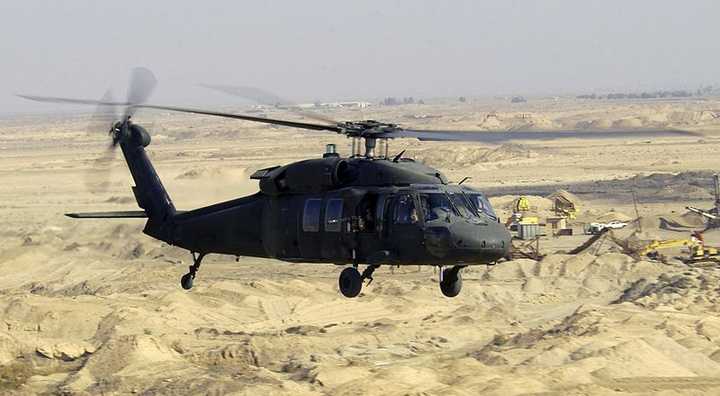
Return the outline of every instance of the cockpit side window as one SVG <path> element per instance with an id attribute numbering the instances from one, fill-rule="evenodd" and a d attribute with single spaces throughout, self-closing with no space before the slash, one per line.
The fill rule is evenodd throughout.
<path id="1" fill-rule="evenodd" d="M 417 209 L 414 202 L 412 196 L 408 194 L 404 194 L 397 197 L 395 205 L 395 213 L 394 220 L 395 224 L 412 224 L 417 223 L 418 219 Z"/>
<path id="2" fill-rule="evenodd" d="M 461 194 L 455 193 L 451 193 L 450 195 L 452 202 L 457 210 L 461 216 L 466 218 L 475 217 L 474 209 L 472 207 L 468 207 L 469 202 L 466 201 L 465 197 Z"/>
<path id="3" fill-rule="evenodd" d="M 420 202 L 423 208 L 425 215 L 425 221 L 431 221 L 445 216 L 452 211 L 452 205 L 446 194 L 442 193 L 424 193 L 420 195 Z"/>
<path id="4" fill-rule="evenodd" d="M 494 220 L 497 220 L 497 216 L 492 207 L 490 203 L 484 195 L 475 193 L 476 194 L 468 194 L 469 197 L 471 197 L 473 204 L 477 207 L 479 214 L 483 214 L 490 217 Z"/>

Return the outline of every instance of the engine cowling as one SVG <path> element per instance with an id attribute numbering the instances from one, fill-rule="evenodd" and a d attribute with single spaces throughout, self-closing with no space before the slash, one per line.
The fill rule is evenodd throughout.
<path id="1" fill-rule="evenodd" d="M 299 192 L 306 193 L 319 192 L 338 187 L 353 180 L 356 176 L 353 171 L 354 166 L 343 159 L 335 157 L 327 157 L 327 158 L 302 161 L 284 166 L 257 171 L 251 178 L 260 180 L 260 190 L 264 193 L 271 195 L 276 195 L 289 192 Z"/>

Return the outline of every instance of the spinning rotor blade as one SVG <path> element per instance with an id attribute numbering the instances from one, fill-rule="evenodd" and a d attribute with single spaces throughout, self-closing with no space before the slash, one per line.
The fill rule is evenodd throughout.
<path id="1" fill-rule="evenodd" d="M 307 118 L 332 124 L 337 124 L 337 121 L 323 115 L 301 108 L 295 104 L 280 97 L 272 93 L 255 87 L 243 86 L 231 86 L 204 84 L 200 84 L 202 87 L 214 90 L 253 101 L 261 105 L 274 106 L 302 116 Z"/>
<path id="2" fill-rule="evenodd" d="M 696 133 L 687 131 L 670 129 L 646 130 L 589 130 L 585 131 L 569 130 L 501 131 L 473 131 L 431 130 L 416 130 L 399 128 L 398 130 L 378 135 L 376 137 L 405 138 L 415 138 L 422 141 L 461 141 L 495 143 L 517 140 L 533 140 L 572 139 L 597 139 L 620 138 L 642 138 L 703 136 Z"/>
<path id="3" fill-rule="evenodd" d="M 243 115 L 221 112 L 211 111 L 199 109 L 169 106 L 149 105 L 138 105 L 132 107 L 154 109 L 196 114 L 222 117 L 249 121 L 262 123 L 279 125 L 304 129 L 315 130 L 322 130 L 336 132 L 342 132 L 342 129 L 335 125 L 329 125 L 290 121 Z"/>
<path id="4" fill-rule="evenodd" d="M 135 105 L 141 104 L 145 103 L 152 93 L 157 84 L 157 80 L 151 71 L 145 68 L 139 67 L 132 70 L 127 96 L 127 102 L 132 104 L 126 108 L 123 120 L 125 120 L 133 115 L 137 107 Z"/>
<path id="5" fill-rule="evenodd" d="M 123 102 L 119 102 L 99 100 L 79 99 L 70 98 L 54 97 L 39 96 L 31 95 L 17 94 L 16 96 L 26 99 L 34 101 L 52 103 L 78 104 L 85 105 L 112 106 L 129 106 L 131 103 Z"/>
<path id="6" fill-rule="evenodd" d="M 151 71 L 145 68 L 138 67 L 133 69 L 129 83 L 127 101 L 123 102 L 118 102 L 104 96 L 101 100 L 80 99 L 59 97 L 54 97 L 30 95 L 18 94 L 16 96 L 26 99 L 41 102 L 88 105 L 106 106 L 115 107 L 125 107 L 124 113 L 122 121 L 133 115 L 138 105 L 145 103 L 157 85 L 157 81 Z M 115 119 L 116 122 L 121 119 Z"/>
<path id="7" fill-rule="evenodd" d="M 105 103 L 115 103 L 115 101 L 111 90 L 107 90 L 101 99 L 99 100 L 95 110 L 90 120 L 88 127 L 88 134 L 94 134 L 101 132 L 108 133 L 113 125 L 120 117 L 115 106 L 105 105 Z"/>
<path id="8" fill-rule="evenodd" d="M 114 139 L 106 148 L 101 155 L 94 160 L 91 167 L 85 174 L 85 183 L 88 190 L 95 193 L 103 193 L 107 191 L 111 168 L 110 166 L 115 157 L 115 149 L 118 142 Z M 101 132 L 112 135 L 110 131 L 114 123 L 120 118 L 114 106 L 98 105 L 95 112 L 91 118 L 88 129 L 89 133 L 94 134 Z M 106 103 L 110 103 L 114 102 L 113 96 L 110 89 L 104 95 L 99 102 Z"/>

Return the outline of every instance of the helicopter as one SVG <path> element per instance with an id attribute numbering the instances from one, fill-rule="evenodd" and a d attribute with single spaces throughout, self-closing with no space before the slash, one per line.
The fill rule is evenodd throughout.
<path id="1" fill-rule="evenodd" d="M 422 141 L 456 141 L 498 143 L 514 140 L 573 138 L 578 139 L 690 136 L 691 132 L 675 130 L 537 131 L 452 131 L 407 129 L 395 124 L 372 120 L 316 123 L 276 119 L 193 108 L 148 104 L 147 100 L 158 83 L 149 69 L 137 68 L 132 72 L 126 101 L 74 99 L 42 96 L 17 95 L 34 101 L 91 105 L 123 109 L 122 116 L 115 118 L 109 131 L 113 150 L 119 146 L 135 184 L 131 189 L 141 211 L 67 213 L 68 217 L 84 219 L 146 218 L 143 234 L 189 251 L 193 261 L 180 281 L 182 289 L 191 290 L 204 257 L 209 254 L 270 258 L 287 262 L 327 263 L 345 266 L 338 278 L 339 290 L 344 297 L 358 297 L 366 281 L 372 283 L 374 271 L 381 266 L 425 265 L 438 267 L 440 291 L 446 297 L 456 297 L 462 289 L 462 269 L 468 266 L 494 264 L 510 256 L 511 236 L 483 193 L 461 183 L 452 183 L 437 169 L 403 156 L 404 152 L 390 157 L 387 145 L 392 138 L 413 138 Z M 256 170 L 249 178 L 258 181 L 259 191 L 251 195 L 187 211 L 177 210 L 146 153 L 152 139 L 147 130 L 131 120 L 138 108 L 207 115 L 344 135 L 352 140 L 352 153 L 343 158 L 330 143 L 321 157 Z"/>

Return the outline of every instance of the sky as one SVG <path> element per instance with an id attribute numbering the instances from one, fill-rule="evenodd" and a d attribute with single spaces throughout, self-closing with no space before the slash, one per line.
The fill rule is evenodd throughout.
<path id="1" fill-rule="evenodd" d="M 109 87 L 122 98 L 131 68 L 144 65 L 155 73 L 159 82 L 152 103 L 205 106 L 231 104 L 238 100 L 197 86 L 203 83 L 260 87 L 295 102 L 322 100 L 413 96 L 417 98 L 465 96 L 544 95 L 688 88 L 719 82 L 720 56 L 718 49 L 720 3 L 716 0 L 674 1 L 655 0 L 437 1 L 416 0 L 192 1 L 1 0 L 0 9 L 0 113 L 46 111 L 58 106 L 25 101 L 13 95 L 19 93 L 99 99 Z"/>

